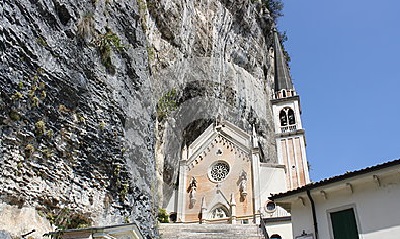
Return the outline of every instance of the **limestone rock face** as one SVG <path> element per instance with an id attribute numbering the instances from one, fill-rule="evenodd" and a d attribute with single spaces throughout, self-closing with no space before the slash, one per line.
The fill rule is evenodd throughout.
<path id="1" fill-rule="evenodd" d="M 21 0 L 4 0 L 1 7 L 0 42 L 0 87 L 0 228 L 15 237 L 36 229 L 47 230 L 47 223 L 76 227 L 136 222 L 145 236 L 151 238 L 157 235 L 155 228 L 157 207 L 165 207 L 177 182 L 177 166 L 183 146 L 194 140 L 218 115 L 248 131 L 254 126 L 260 138 L 262 153 L 265 161 L 274 160 L 276 156 L 270 102 L 272 75 L 268 52 L 270 44 L 271 21 L 264 6 L 259 1 L 243 0 L 160 0 L 90 0 L 86 1 L 46 0 L 35 1 Z M 44 222 L 30 218 L 32 228 L 16 227 L 11 230 L 4 226 L 2 212 L 20 213 L 28 209 L 27 217 L 42 218 Z M 66 218 L 74 219 L 68 224 Z M 42 237 L 37 233 L 34 238 Z"/>
<path id="2" fill-rule="evenodd" d="M 250 133 L 254 125 L 260 138 L 263 160 L 267 162 L 276 160 L 276 152 L 270 100 L 273 75 L 269 50 L 271 46 L 271 20 L 264 5 L 257 1 L 242 0 L 238 1 L 221 0 L 199 1 L 165 1 L 147 0 L 148 15 L 146 19 L 149 54 L 154 91 L 157 102 L 157 111 L 158 119 L 156 153 L 159 179 L 163 182 L 163 187 L 159 187 L 159 194 L 162 199 L 162 207 L 166 207 L 177 181 L 177 167 L 184 144 L 189 145 L 208 126 L 220 117 L 233 123 Z"/>
<path id="3" fill-rule="evenodd" d="M 133 1 L 65 1 L 61 0 L 47 1 L 7 0 L 2 2 L 0 34 L 1 65 L 0 70 L 1 98 L 0 105 L 0 201 L 5 204 L 0 204 L 0 231 L 3 218 L 3 205 L 12 205 L 16 208 L 33 208 L 44 218 L 48 218 L 52 223 L 65 225 L 67 217 L 76 221 L 71 227 L 94 225 L 103 225 L 137 221 L 145 235 L 154 236 L 155 206 L 152 190 L 156 187 L 154 155 L 154 104 L 149 76 L 145 35 L 142 28 L 137 4 Z M 25 234 L 27 229 L 21 227 L 11 232 L 15 237 Z M 32 229 L 41 226 L 32 222 Z M 24 218 L 28 222 L 33 218 Z"/>

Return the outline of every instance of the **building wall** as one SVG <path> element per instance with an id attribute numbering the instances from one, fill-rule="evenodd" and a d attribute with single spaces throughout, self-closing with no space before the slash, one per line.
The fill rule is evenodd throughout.
<path id="1" fill-rule="evenodd" d="M 212 209 L 220 203 L 227 206 L 226 200 L 217 193 L 217 183 L 210 180 L 209 175 L 210 166 L 217 161 L 224 161 L 228 163 L 230 167 L 229 173 L 225 179 L 220 182 L 220 189 L 227 200 L 230 200 L 231 193 L 233 193 L 236 201 L 236 217 L 252 215 L 254 214 L 252 198 L 253 193 L 252 186 L 252 176 L 251 163 L 248 155 L 244 154 L 241 150 L 234 148 L 232 143 L 219 137 L 215 142 L 206 149 L 206 153 L 201 160 L 195 161 L 193 167 L 189 169 L 186 175 L 186 185 L 189 185 L 192 177 L 195 177 L 197 181 L 196 202 L 193 206 L 190 206 L 190 200 L 188 191 L 186 191 L 184 197 L 186 201 L 185 206 L 185 220 L 186 222 L 199 220 L 199 214 L 201 211 L 201 200 L 204 195 L 205 198 L 208 212 L 211 212 Z M 240 177 L 243 169 L 247 174 L 247 196 L 242 198 L 239 189 Z M 219 149 L 223 152 L 220 156 L 216 154 Z"/>
<path id="2" fill-rule="evenodd" d="M 312 193 L 315 202 L 319 233 L 319 239 L 329 238 L 333 238 L 329 216 L 329 212 L 343 210 L 350 207 L 354 208 L 359 234 L 361 239 L 395 238 L 399 238 L 400 232 L 400 219 L 398 207 L 400 195 L 400 175 L 397 173 L 393 175 L 381 178 L 380 186 L 373 179 L 373 175 L 370 176 L 370 180 L 360 184 L 356 183 L 353 184 L 353 194 L 350 187 L 343 185 L 338 187 L 336 191 L 332 192 L 327 191 L 327 199 L 320 193 Z M 300 196 L 305 198 L 305 206 L 303 206 L 300 199 L 296 200 L 292 205 L 293 236 L 295 237 L 302 234 L 303 230 L 307 233 L 313 233 L 313 228 L 312 215 L 310 203 L 305 194 Z"/>
<path id="3" fill-rule="evenodd" d="M 285 171 L 284 166 L 282 165 L 275 165 L 261 164 L 259 177 L 260 183 L 261 205 L 264 207 L 269 200 L 268 197 L 272 194 L 274 194 L 287 191 L 286 190 Z"/>
<path id="4" fill-rule="evenodd" d="M 305 156 L 305 151 L 304 140 L 303 135 L 297 135 L 299 136 L 289 137 L 278 139 L 278 146 L 280 146 L 278 153 L 282 159 L 282 163 L 286 165 L 286 178 L 287 186 L 288 190 L 292 190 L 304 185 L 309 182 L 308 177 L 307 167 L 307 162 Z"/>
<path id="5" fill-rule="evenodd" d="M 292 239 L 292 225 L 290 220 L 286 221 L 282 221 L 272 222 L 267 223 L 266 228 L 269 236 L 275 235 L 273 234 L 279 235 L 283 238 L 281 239 Z"/>
<path id="6" fill-rule="evenodd" d="M 308 234 L 313 233 L 313 221 L 312 216 L 311 205 L 307 198 L 306 194 L 300 196 L 304 199 L 305 205 L 305 207 L 300 199 L 295 200 L 292 204 L 291 216 L 292 218 L 292 224 L 293 238 L 300 235 L 304 232 Z"/>

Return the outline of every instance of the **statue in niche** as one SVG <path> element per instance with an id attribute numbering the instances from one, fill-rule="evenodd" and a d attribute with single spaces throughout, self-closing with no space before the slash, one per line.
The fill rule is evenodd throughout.
<path id="1" fill-rule="evenodd" d="M 243 169 L 240 175 L 239 190 L 241 192 L 241 196 L 244 197 L 247 195 L 247 174 Z"/>
<path id="2" fill-rule="evenodd" d="M 195 177 L 192 177 L 191 181 L 190 181 L 188 190 L 189 194 L 190 202 L 190 207 L 193 207 L 196 201 L 196 195 L 197 185 L 197 181 Z"/>
<path id="3" fill-rule="evenodd" d="M 192 191 L 194 190 L 194 192 L 197 188 L 197 181 L 195 177 L 192 177 L 192 178 L 189 185 L 189 190 Z"/>

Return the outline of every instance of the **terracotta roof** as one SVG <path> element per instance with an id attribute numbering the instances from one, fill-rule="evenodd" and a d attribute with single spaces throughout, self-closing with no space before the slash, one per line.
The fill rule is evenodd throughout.
<path id="1" fill-rule="evenodd" d="M 317 182 L 313 182 L 306 185 L 293 190 L 282 193 L 276 194 L 270 194 L 272 195 L 268 198 L 272 200 L 273 200 L 290 196 L 316 188 L 322 186 L 345 180 L 350 178 L 372 172 L 387 168 L 394 166 L 400 165 L 400 159 L 399 159 L 387 162 L 373 166 L 353 171 L 349 171 L 343 174 L 323 179 L 323 180 Z"/>

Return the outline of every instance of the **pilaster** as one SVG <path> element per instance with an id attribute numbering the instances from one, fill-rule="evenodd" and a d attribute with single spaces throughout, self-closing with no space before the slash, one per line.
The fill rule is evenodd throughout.
<path id="1" fill-rule="evenodd" d="M 185 218 L 186 200 L 185 200 L 187 184 L 186 180 L 187 172 L 188 168 L 185 163 L 187 161 L 180 161 L 179 172 L 179 186 L 178 193 L 177 218 L 177 222 L 185 222 Z"/>
<path id="2" fill-rule="evenodd" d="M 253 178 L 252 176 L 253 190 L 253 210 L 254 216 L 260 210 L 261 206 L 261 197 L 260 192 L 261 194 L 260 185 L 260 164 L 259 149 L 255 147 L 252 151 L 252 162 L 251 160 L 252 166 L 252 172 Z"/>

